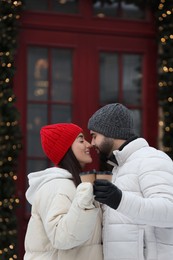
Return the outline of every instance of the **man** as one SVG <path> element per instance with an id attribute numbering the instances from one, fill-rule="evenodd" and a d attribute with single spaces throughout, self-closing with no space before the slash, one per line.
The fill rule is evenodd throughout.
<path id="1" fill-rule="evenodd" d="M 107 157 L 107 161 L 114 165 L 112 183 L 105 180 L 96 180 L 94 184 L 94 189 L 95 199 L 103 204 L 103 236 L 104 260 L 173 260 L 173 162 L 165 153 L 149 146 L 145 139 L 136 136 L 134 129 L 131 111 L 121 104 L 115 104 L 109 104 L 103 107 L 94 113 L 89 120 L 88 125 L 92 138 L 91 143 L 102 156 Z"/>

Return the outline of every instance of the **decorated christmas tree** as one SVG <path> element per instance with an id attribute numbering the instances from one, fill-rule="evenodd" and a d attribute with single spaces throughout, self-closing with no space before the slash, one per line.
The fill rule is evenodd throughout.
<path id="1" fill-rule="evenodd" d="M 173 2 L 171 1 L 161 0 L 158 6 L 158 9 L 156 13 L 157 24 L 158 32 L 158 43 L 159 49 L 158 60 L 159 66 L 158 77 L 159 81 L 158 83 L 159 87 L 158 91 L 158 95 L 162 116 L 160 124 L 163 130 L 162 142 L 163 144 L 163 149 L 173 160 Z"/>
<path id="2" fill-rule="evenodd" d="M 17 41 L 18 23 L 22 6 L 22 1 L 7 1 L 1 0 L 0 3 L 0 260 L 10 260 L 17 259 L 17 225 L 16 208 L 19 203 L 19 200 L 16 195 L 16 182 L 17 178 L 16 174 L 17 168 L 17 160 L 19 152 L 21 149 L 21 133 L 19 123 L 19 114 L 15 106 L 15 96 L 13 92 L 13 78 L 15 71 L 15 67 L 14 63 L 17 46 Z"/>

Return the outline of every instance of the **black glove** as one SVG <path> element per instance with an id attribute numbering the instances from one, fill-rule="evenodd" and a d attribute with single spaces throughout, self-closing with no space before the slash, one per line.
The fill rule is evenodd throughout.
<path id="1" fill-rule="evenodd" d="M 114 209 L 117 209 L 120 203 L 122 196 L 122 191 L 115 186 L 115 185 L 110 182 L 106 180 L 100 180 L 102 179 L 98 180 L 100 179 L 94 181 L 94 190 L 95 200 L 96 200 L 101 203 L 105 204 Z"/>

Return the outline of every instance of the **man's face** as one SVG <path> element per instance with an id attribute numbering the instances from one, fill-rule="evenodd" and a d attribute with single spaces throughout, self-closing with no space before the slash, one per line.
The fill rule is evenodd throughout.
<path id="1" fill-rule="evenodd" d="M 105 136 L 99 133 L 95 132 L 91 130 L 90 133 L 92 137 L 91 144 L 96 149 L 97 153 L 98 153 L 107 157 L 109 157 L 114 149 L 114 143 L 112 138 L 105 137 Z"/>

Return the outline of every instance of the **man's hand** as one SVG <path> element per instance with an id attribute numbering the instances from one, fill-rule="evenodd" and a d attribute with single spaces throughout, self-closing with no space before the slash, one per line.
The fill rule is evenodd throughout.
<path id="1" fill-rule="evenodd" d="M 94 181 L 94 190 L 95 200 L 96 200 L 101 203 L 105 204 L 114 209 L 117 209 L 120 203 L 122 196 L 122 191 L 115 186 L 115 185 L 110 182 L 106 180 L 99 180 L 99 179 Z"/>

